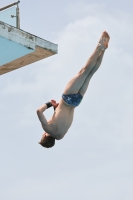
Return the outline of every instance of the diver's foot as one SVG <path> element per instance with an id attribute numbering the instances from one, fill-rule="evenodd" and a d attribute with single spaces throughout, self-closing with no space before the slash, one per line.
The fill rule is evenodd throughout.
<path id="1" fill-rule="evenodd" d="M 102 33 L 102 35 L 99 41 L 98 46 L 103 50 L 107 49 L 108 47 L 108 45 L 110 38 L 109 34 L 105 31 Z"/>

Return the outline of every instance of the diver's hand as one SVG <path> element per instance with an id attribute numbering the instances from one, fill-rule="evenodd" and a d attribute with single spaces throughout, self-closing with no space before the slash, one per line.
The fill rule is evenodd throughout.
<path id="1" fill-rule="evenodd" d="M 58 104 L 55 100 L 51 100 L 51 103 L 54 108 L 57 108 L 59 104 L 59 102 Z"/>

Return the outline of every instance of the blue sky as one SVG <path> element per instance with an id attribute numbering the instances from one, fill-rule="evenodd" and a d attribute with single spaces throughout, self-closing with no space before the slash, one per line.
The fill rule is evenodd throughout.
<path id="1" fill-rule="evenodd" d="M 132 133 L 133 127 L 132 121 L 133 115 L 133 108 L 132 104 L 133 100 L 132 90 L 133 80 L 133 59 L 132 54 L 133 48 L 133 29 L 132 25 L 133 17 L 132 11 L 133 3 L 130 1 L 77 1 L 73 0 L 69 1 L 56 1 L 51 0 L 47 2 L 39 0 L 37 2 L 29 0 L 28 2 L 23 0 L 20 5 L 21 21 L 21 29 L 34 34 L 59 45 L 59 54 L 54 56 L 4 75 L 0 77 L 0 121 L 1 129 L 0 139 L 1 143 L 0 148 L 0 157 L 1 161 L 0 170 L 1 175 L 0 184 L 0 195 L 1 199 L 8 200 L 8 199 L 17 200 L 55 199 L 62 200 L 74 199 L 79 200 L 83 199 L 100 200 L 113 200 L 124 199 L 132 200 L 133 196 L 133 137 Z M 80 106 L 76 109 L 73 124 L 63 140 L 57 141 L 55 147 L 51 149 L 44 149 L 37 144 L 43 132 L 37 117 L 36 112 L 37 108 L 51 99 L 60 100 L 63 90 L 70 78 L 76 74 L 84 64 L 94 49 L 103 30 L 107 30 L 111 38 L 109 45 L 100 68 L 91 80 L 88 90 Z M 48 109 L 45 114 L 48 119 L 52 115 L 53 109 Z M 9 0 L 0 3 L 1 7 L 11 3 Z"/>

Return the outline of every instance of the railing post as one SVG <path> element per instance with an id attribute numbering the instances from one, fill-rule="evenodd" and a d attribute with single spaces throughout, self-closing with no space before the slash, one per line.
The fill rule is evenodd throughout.
<path id="1" fill-rule="evenodd" d="M 19 30 L 20 28 L 20 14 L 19 5 L 17 3 L 16 14 L 16 26 Z"/>

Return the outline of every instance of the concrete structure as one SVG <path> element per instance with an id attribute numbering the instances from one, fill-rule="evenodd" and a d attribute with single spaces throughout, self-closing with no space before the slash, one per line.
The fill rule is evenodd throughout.
<path id="1" fill-rule="evenodd" d="M 18 29 L 10 25 L 0 21 L 0 71 L 0 75 L 4 74 L 11 71 L 27 65 L 58 53 L 57 52 L 58 47 L 57 45 L 40 38 L 24 31 L 20 29 Z"/>

